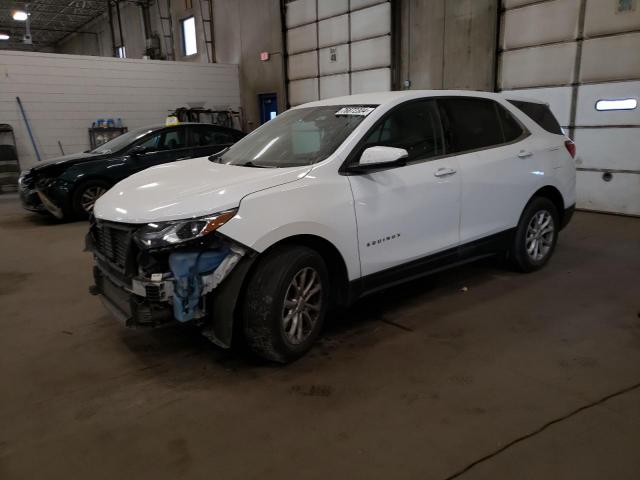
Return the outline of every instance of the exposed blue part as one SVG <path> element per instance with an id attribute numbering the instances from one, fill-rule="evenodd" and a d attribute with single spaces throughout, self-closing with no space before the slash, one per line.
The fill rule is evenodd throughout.
<path id="1" fill-rule="evenodd" d="M 173 306 L 175 318 L 182 323 L 193 319 L 198 311 L 202 288 L 202 282 L 201 275 L 213 272 L 228 254 L 228 248 L 219 250 L 187 253 L 172 253 L 169 257 L 169 265 L 174 277 L 174 299 Z"/>

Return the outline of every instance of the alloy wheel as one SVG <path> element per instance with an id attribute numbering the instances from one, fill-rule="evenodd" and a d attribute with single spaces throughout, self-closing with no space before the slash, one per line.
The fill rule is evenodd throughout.
<path id="1" fill-rule="evenodd" d="M 548 254 L 552 248 L 555 234 L 555 227 L 553 218 L 550 212 L 546 210 L 541 210 L 534 214 L 529 223 L 527 228 L 526 239 L 526 249 L 527 253 L 532 260 L 538 262 L 544 259 Z"/>
<path id="2" fill-rule="evenodd" d="M 321 278 L 317 271 L 310 267 L 305 267 L 295 274 L 286 292 L 282 315 L 282 325 L 286 339 L 290 344 L 298 345 L 304 342 L 312 333 L 321 315 L 323 298 Z"/>
<path id="3" fill-rule="evenodd" d="M 81 207 L 85 212 L 90 213 L 93 211 L 94 205 L 97 199 L 105 193 L 106 193 L 107 189 L 101 186 L 91 186 L 86 189 L 82 194 L 80 201 Z"/>

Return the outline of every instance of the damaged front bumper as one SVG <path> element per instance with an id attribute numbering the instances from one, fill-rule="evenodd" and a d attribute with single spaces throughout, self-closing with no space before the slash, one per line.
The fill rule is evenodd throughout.
<path id="1" fill-rule="evenodd" d="M 154 261 L 155 271 L 151 273 L 140 267 L 137 262 L 129 262 L 123 270 L 122 265 L 108 256 L 90 233 L 87 238 L 87 249 L 93 252 L 95 261 L 93 271 L 95 284 L 90 289 L 90 293 L 99 296 L 109 311 L 129 327 L 158 327 L 176 322 L 195 324 L 202 328 L 202 333 L 219 346 L 230 348 L 235 307 L 246 274 L 253 260 L 254 254 L 250 249 L 225 239 L 212 245 L 200 245 L 198 249 L 192 247 L 160 252 L 161 261 Z M 135 275 L 127 275 L 127 271 L 131 271 L 132 263 L 137 267 Z"/>

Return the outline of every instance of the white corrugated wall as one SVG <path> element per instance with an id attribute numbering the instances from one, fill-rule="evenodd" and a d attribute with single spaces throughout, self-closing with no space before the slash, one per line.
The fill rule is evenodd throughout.
<path id="1" fill-rule="evenodd" d="M 391 5 L 389 1 L 375 0 L 294 0 L 286 3 L 287 52 L 288 58 L 287 62 L 289 103 L 293 106 L 315 100 L 351 94 L 378 91 L 387 91 L 391 89 Z"/>
<path id="2" fill-rule="evenodd" d="M 122 118 L 124 124 L 130 129 L 153 124 L 162 124 L 170 111 L 189 102 L 205 102 L 206 106 L 239 109 L 240 101 L 238 66 L 222 64 L 198 64 L 182 62 L 156 61 L 10 51 L 0 51 L 0 123 L 10 123 L 15 129 L 20 162 L 23 169 L 35 165 L 37 161 L 16 101 L 17 95 L 21 98 L 31 124 L 36 142 L 43 159 L 60 156 L 58 141 L 62 143 L 65 153 L 79 152 L 89 148 L 88 129 L 97 118 Z"/>
<path id="3" fill-rule="evenodd" d="M 499 83 L 502 90 L 520 91 L 524 95 L 541 99 L 549 103 L 562 124 L 577 143 L 578 207 L 591 210 L 640 215 L 640 110 L 599 111 L 594 107 L 600 99 L 640 99 L 640 8 L 638 0 L 503 0 L 503 8 Z"/>

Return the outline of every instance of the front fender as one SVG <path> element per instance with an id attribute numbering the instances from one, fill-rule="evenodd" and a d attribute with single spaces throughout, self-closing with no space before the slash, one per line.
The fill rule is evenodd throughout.
<path id="1" fill-rule="evenodd" d="M 221 227 L 219 231 L 228 237 L 261 253 L 278 242 L 297 235 L 311 235 L 319 237 L 332 244 L 338 251 L 344 260 L 349 281 L 360 277 L 360 265 L 357 238 L 357 232 L 353 199 L 347 178 L 342 176 L 309 176 L 297 181 L 253 193 L 242 199 L 238 215 Z"/>

